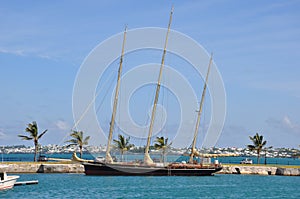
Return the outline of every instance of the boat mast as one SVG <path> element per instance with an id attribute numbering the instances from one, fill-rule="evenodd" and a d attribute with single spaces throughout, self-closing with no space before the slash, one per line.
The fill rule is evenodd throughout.
<path id="1" fill-rule="evenodd" d="M 192 163 L 193 163 L 193 158 L 194 156 L 197 152 L 195 146 L 196 148 L 196 144 L 198 135 L 198 130 L 200 122 L 201 112 L 202 114 L 203 105 L 205 97 L 207 85 L 209 74 L 212 62 L 212 53 L 210 59 L 209 63 L 208 70 L 207 72 L 204 86 L 200 103 L 200 107 L 199 108 L 197 120 L 194 135 L 192 145 L 192 149 L 189 162 Z"/>
<path id="2" fill-rule="evenodd" d="M 169 35 L 172 18 L 172 16 L 174 8 L 172 7 L 169 20 L 168 29 L 167 31 L 165 43 L 163 53 L 160 69 L 159 75 L 157 83 L 155 98 L 154 103 L 152 110 L 151 120 L 148 134 L 147 143 L 145 150 L 144 159 L 144 164 L 149 165 L 149 164 L 153 164 L 153 160 L 151 158 L 149 154 L 150 141 L 152 134 L 155 117 L 155 114 L 158 100 L 160 88 L 160 84 L 162 75 L 162 73 L 164 66 L 164 61 L 166 53 L 166 49 L 168 41 L 168 35 Z"/>
<path id="3" fill-rule="evenodd" d="M 107 144 L 106 154 L 105 161 L 107 163 L 112 163 L 113 161 L 113 160 L 110 154 L 110 148 L 112 137 L 115 121 L 116 112 L 118 101 L 119 90 L 121 78 L 122 70 L 122 66 L 124 54 L 124 49 L 126 38 L 127 26 L 125 26 L 124 34 L 123 39 L 122 50 L 121 54 L 119 67 L 118 72 L 118 76 L 117 83 L 115 91 L 115 95 L 114 100 L 112 117 L 111 118 L 109 134 Z"/>

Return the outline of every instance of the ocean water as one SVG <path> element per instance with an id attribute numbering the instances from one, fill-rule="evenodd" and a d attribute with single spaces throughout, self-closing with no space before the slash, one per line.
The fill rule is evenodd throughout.
<path id="1" fill-rule="evenodd" d="M 93 176 L 86 176 L 83 174 L 21 174 L 19 181 L 32 180 L 39 180 L 39 184 L 35 185 L 16 186 L 12 190 L 0 191 L 0 198 L 41 198 L 45 199 L 60 198 L 148 198 L 238 198 L 279 198 L 300 199 L 300 194 L 299 188 L 300 186 L 300 177 L 280 176 L 237 175 L 226 175 L 216 174 L 215 176 L 195 177 L 121 177 L 115 176 L 111 177 Z"/>

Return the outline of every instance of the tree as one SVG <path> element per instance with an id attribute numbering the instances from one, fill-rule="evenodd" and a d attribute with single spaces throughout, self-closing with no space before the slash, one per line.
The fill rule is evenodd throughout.
<path id="1" fill-rule="evenodd" d="M 162 137 L 156 137 L 155 143 L 156 142 L 154 145 L 155 149 L 160 150 L 162 150 L 162 155 L 161 153 L 162 159 L 163 164 L 165 161 L 165 156 L 168 148 L 169 148 L 171 144 L 172 143 L 168 144 L 168 138 L 164 139 L 163 135 Z"/>
<path id="2" fill-rule="evenodd" d="M 118 140 L 114 139 L 113 141 L 114 143 L 114 147 L 118 149 L 119 151 L 120 149 L 121 155 L 121 161 L 123 161 L 123 156 L 124 152 L 128 150 L 133 147 L 134 147 L 134 145 L 129 143 L 130 139 L 130 137 L 126 138 L 123 136 L 119 134 L 118 136 Z"/>
<path id="3" fill-rule="evenodd" d="M 24 130 L 30 134 L 29 136 L 23 135 L 19 135 L 17 136 L 22 138 L 22 140 L 33 140 L 34 142 L 35 150 L 34 159 L 35 163 L 37 159 L 36 158 L 38 152 L 38 148 L 39 144 L 38 142 L 41 137 L 47 132 L 47 129 L 45 130 L 40 134 L 38 132 L 38 127 L 36 121 L 32 121 L 34 122 L 28 124 L 28 127 Z"/>
<path id="4" fill-rule="evenodd" d="M 88 141 L 90 138 L 90 136 L 88 136 L 84 138 L 83 135 L 83 131 L 71 131 L 73 132 L 69 135 L 73 138 L 67 141 L 65 141 L 71 143 L 66 147 L 73 146 L 78 146 L 80 151 L 80 158 L 82 158 L 82 150 L 84 145 L 88 145 Z"/>
<path id="5" fill-rule="evenodd" d="M 257 164 L 259 164 L 260 154 L 261 151 L 264 146 L 266 145 L 267 141 L 263 141 L 263 136 L 258 134 L 257 132 L 253 137 L 249 136 L 250 139 L 253 143 L 253 145 L 247 145 L 248 149 L 251 151 L 256 151 L 257 153 Z"/>

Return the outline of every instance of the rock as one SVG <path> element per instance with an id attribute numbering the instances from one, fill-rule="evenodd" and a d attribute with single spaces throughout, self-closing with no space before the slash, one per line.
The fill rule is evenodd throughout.
<path id="1" fill-rule="evenodd" d="M 84 173 L 84 169 L 83 165 L 79 164 L 51 164 L 31 163 L 8 163 L 10 164 L 5 164 L 9 167 L 5 169 L 7 173 Z"/>
<path id="2" fill-rule="evenodd" d="M 84 171 L 84 167 L 80 164 L 42 164 L 40 167 L 38 172 L 41 173 L 83 173 Z"/>
<path id="3" fill-rule="evenodd" d="M 257 166 L 244 165 L 238 166 L 239 165 L 231 166 L 223 165 L 223 169 L 218 173 L 229 174 L 248 174 L 265 175 L 275 175 L 276 171 L 277 168 L 275 167 Z"/>
<path id="4" fill-rule="evenodd" d="M 291 176 L 300 176 L 300 169 L 298 168 L 277 168 L 276 173 L 276 175 L 280 175 Z"/>

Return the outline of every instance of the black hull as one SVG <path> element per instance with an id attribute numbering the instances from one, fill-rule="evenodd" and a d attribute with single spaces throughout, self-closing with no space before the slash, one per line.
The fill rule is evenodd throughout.
<path id="1" fill-rule="evenodd" d="M 220 166 L 213 166 L 205 168 L 176 168 L 160 167 L 156 167 L 136 165 L 113 164 L 95 163 L 84 163 L 85 173 L 87 175 L 110 176 L 210 176 L 217 172 L 223 168 Z"/>

